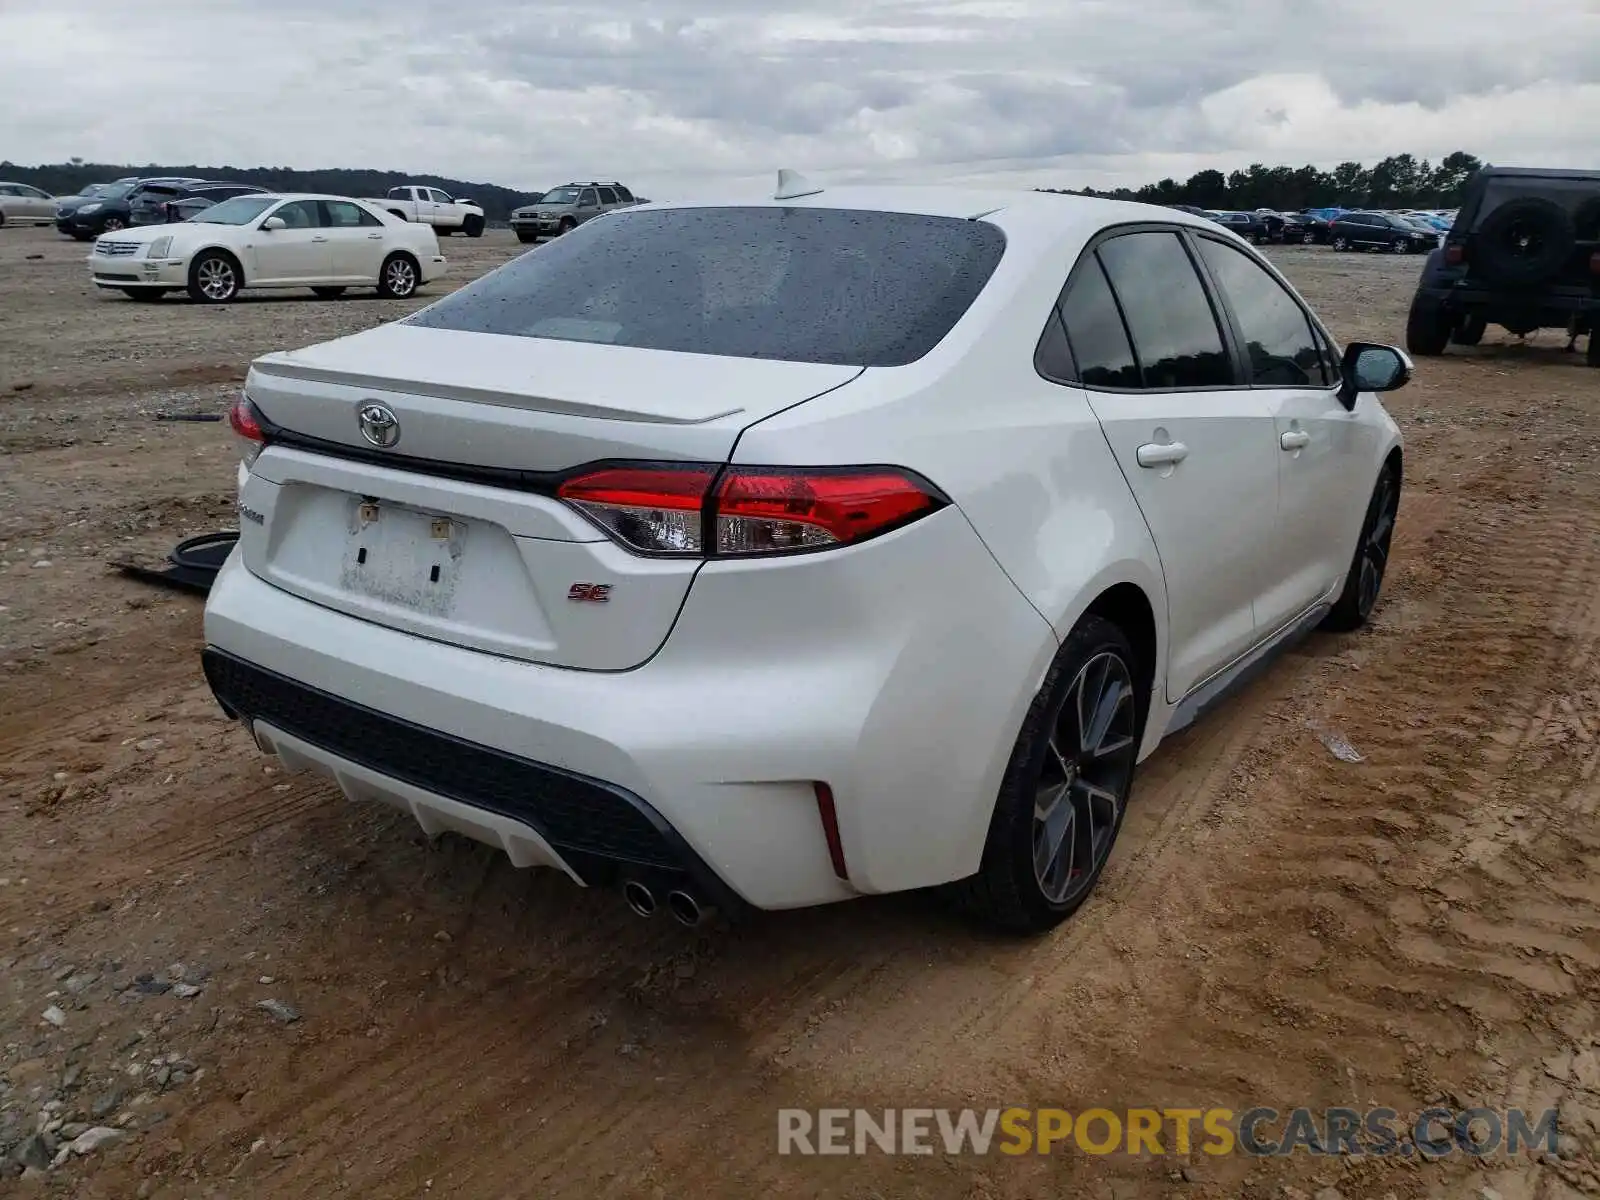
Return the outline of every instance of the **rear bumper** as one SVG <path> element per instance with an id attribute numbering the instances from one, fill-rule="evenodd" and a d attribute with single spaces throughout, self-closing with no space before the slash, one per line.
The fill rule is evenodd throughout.
<path id="1" fill-rule="evenodd" d="M 206 607 L 207 672 L 224 707 L 259 721 L 258 738 L 273 746 L 273 729 L 292 736 L 284 761 L 320 766 L 355 796 L 377 794 L 431 822 L 501 846 L 530 866 L 549 857 L 583 882 L 600 882 L 634 866 L 686 873 L 713 894 L 721 886 L 758 908 L 797 907 L 945 882 L 977 870 L 999 785 L 1021 721 L 1057 645 L 1049 626 L 1005 577 L 959 512 L 951 509 L 863 546 L 800 559 L 706 565 L 661 652 L 635 671 L 599 672 L 547 667 L 456 647 L 373 624 L 292 596 L 249 573 L 236 552 L 219 574 Z M 814 782 L 833 790 L 848 879 L 835 874 L 818 811 Z M 352 763 L 367 774 L 350 786 Z"/>
<path id="2" fill-rule="evenodd" d="M 1448 309 L 1515 313 L 1584 314 L 1600 311 L 1600 292 L 1565 289 L 1533 290 L 1525 293 L 1479 287 L 1457 286 L 1420 286 L 1417 293 L 1435 300 Z"/>

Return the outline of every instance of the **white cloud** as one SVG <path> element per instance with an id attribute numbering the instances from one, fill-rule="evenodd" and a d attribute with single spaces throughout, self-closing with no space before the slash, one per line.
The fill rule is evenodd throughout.
<path id="1" fill-rule="evenodd" d="M 1145 0 L 1134 8 L 1101 0 L 698 0 L 437 3 L 429 0 L 175 0 L 133 9 L 120 0 L 54 0 L 47 12 L 0 9 L 0 112 L 7 113 L 4 155 L 23 164 L 81 157 L 120 163 L 398 168 L 533 189 L 573 177 L 619 177 L 660 198 L 722 180 L 766 179 L 781 164 L 819 178 L 979 181 L 1065 186 L 1138 183 L 1209 167 L 1376 159 L 1402 150 L 1432 159 L 1461 148 L 1494 162 L 1570 166 L 1600 164 L 1600 16 L 1571 0 L 1526 0 L 1512 10 L 1498 0 L 1234 0 Z"/>

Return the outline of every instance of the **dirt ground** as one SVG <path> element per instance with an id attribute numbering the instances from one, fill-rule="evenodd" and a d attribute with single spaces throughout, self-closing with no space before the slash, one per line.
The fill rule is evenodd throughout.
<path id="1" fill-rule="evenodd" d="M 1394 567 L 1373 627 L 1351 638 L 1316 636 L 1235 701 L 1162 748 L 1143 768 L 1126 832 L 1093 902 L 1051 938 L 1023 944 L 979 934 L 920 897 L 887 898 L 691 932 L 459 840 L 428 843 L 397 813 L 349 805 L 323 784 L 277 773 L 211 702 L 198 667 L 201 603 L 120 577 L 107 559 L 161 555 L 183 535 L 231 526 L 235 454 L 224 425 L 160 422 L 157 412 L 222 412 L 253 356 L 389 320 L 419 303 L 274 297 L 207 309 L 176 299 L 145 307 L 92 291 L 79 246 L 44 230 L 0 230 L 0 1072 L 0 1190 L 80 1197 L 1040 1197 L 1439 1197 L 1533 1200 L 1600 1194 L 1600 996 L 1600 380 L 1550 332 L 1523 346 L 1495 330 L 1480 348 L 1425 362 L 1391 404 L 1409 443 Z M 779 1157 L 780 1107 L 1389 1107 L 1404 1113 L 1436 1104 L 1561 1109 L 1560 1153 L 1516 1160 L 1151 1157 Z M 1342 337 L 1398 340 L 1418 261 L 1295 247 L 1271 252 Z M 520 248 L 505 234 L 445 244 L 460 282 Z M 123 1137 L 40 1171 L 70 1137 L 96 1125 Z M 1341 762 L 1322 742 L 1342 734 L 1365 761 Z"/>

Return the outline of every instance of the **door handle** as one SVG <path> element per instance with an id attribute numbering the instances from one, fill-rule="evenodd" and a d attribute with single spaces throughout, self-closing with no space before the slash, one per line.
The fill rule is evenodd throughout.
<path id="1" fill-rule="evenodd" d="M 368 240 L 382 240 L 384 236 L 382 233 L 367 234 Z"/>
<path id="2" fill-rule="evenodd" d="M 1308 431 L 1300 430 L 1291 430 L 1283 433 L 1280 437 L 1280 447 L 1286 451 L 1298 451 L 1308 446 L 1312 438 Z"/>
<path id="3" fill-rule="evenodd" d="M 1136 451 L 1136 459 L 1140 467 L 1151 468 L 1179 463 L 1188 456 L 1188 446 L 1180 442 L 1152 443 L 1139 446 Z"/>

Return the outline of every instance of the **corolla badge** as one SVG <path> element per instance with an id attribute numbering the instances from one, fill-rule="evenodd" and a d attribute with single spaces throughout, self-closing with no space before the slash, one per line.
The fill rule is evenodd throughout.
<path id="1" fill-rule="evenodd" d="M 401 431 L 398 419 L 392 410 L 381 404 L 370 403 L 362 406 L 358 413 L 358 424 L 363 437 L 374 446 L 381 448 L 391 448 L 400 441 Z"/>

